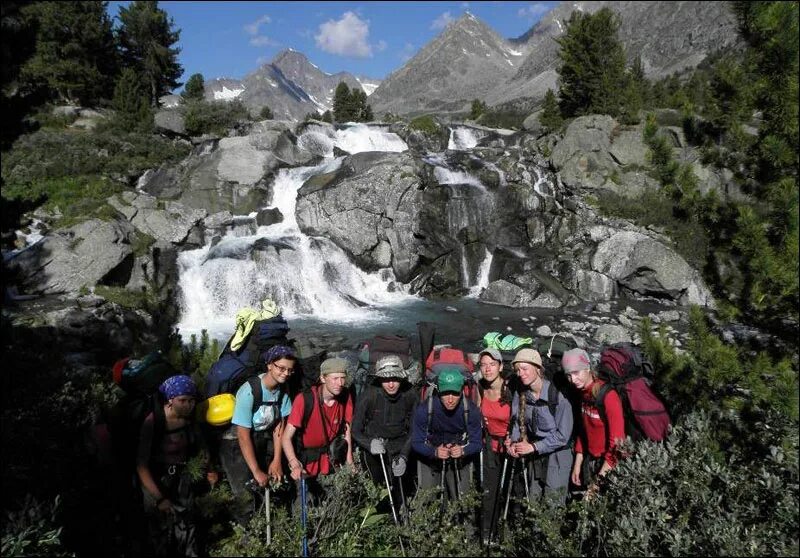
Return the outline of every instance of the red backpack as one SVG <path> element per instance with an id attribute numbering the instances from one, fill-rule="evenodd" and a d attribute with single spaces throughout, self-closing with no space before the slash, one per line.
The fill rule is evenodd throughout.
<path id="1" fill-rule="evenodd" d="M 465 396 L 477 403 L 478 392 L 473 374 L 474 364 L 462 350 L 446 345 L 437 345 L 433 349 L 425 360 L 425 379 L 421 391 L 422 400 L 427 399 L 435 390 L 438 375 L 444 365 L 451 366 L 456 366 L 460 369 L 465 380 L 462 392 Z"/>
<path id="2" fill-rule="evenodd" d="M 647 439 L 654 441 L 664 440 L 668 434 L 671 422 L 665 405 L 649 386 L 653 373 L 653 367 L 638 347 L 630 343 L 617 343 L 604 348 L 601 352 L 598 377 L 606 382 L 597 392 L 596 405 L 605 417 L 604 398 L 611 389 L 615 389 L 620 396 L 625 420 L 626 434 L 634 440 Z"/>

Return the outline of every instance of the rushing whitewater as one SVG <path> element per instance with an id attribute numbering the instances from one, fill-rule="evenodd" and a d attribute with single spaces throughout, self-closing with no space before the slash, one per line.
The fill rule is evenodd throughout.
<path id="1" fill-rule="evenodd" d="M 279 304 L 287 318 L 306 316 L 333 322 L 371 321 L 383 319 L 380 308 L 415 299 L 393 283 L 394 278 L 390 268 L 374 273 L 363 272 L 351 262 L 343 251 L 327 239 L 310 237 L 300 232 L 295 215 L 297 192 L 304 182 L 316 174 L 332 172 L 340 166 L 342 158 L 328 158 L 315 167 L 302 167 L 280 170 L 273 184 L 273 207 L 277 207 L 285 218 L 280 223 L 259 227 L 255 234 L 245 235 L 232 231 L 215 245 L 184 252 L 179 257 L 181 301 L 181 318 L 179 326 L 182 332 L 195 333 L 205 328 L 216 337 L 232 332 L 236 312 L 243 307 L 259 308 L 263 298 L 270 297 Z M 309 128 L 299 139 L 297 144 L 323 150 L 331 155 L 334 145 L 353 154 L 362 150 L 403 152 L 407 147 L 399 136 L 358 124 L 336 132 L 320 127 Z"/>
<path id="2" fill-rule="evenodd" d="M 484 135 L 484 134 L 472 128 L 460 126 L 450 129 L 450 133 L 447 150 L 457 150 L 461 151 L 471 149 L 477 146 L 478 142 Z"/>

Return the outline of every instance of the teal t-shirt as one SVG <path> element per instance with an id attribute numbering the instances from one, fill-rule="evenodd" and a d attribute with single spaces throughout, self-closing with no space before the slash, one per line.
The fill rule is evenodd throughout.
<path id="1" fill-rule="evenodd" d="M 252 414 L 253 396 L 249 382 L 242 385 L 237 392 L 232 424 L 260 431 L 266 430 L 276 425 L 280 417 L 287 417 L 291 410 L 291 403 L 288 395 L 284 396 L 280 406 L 280 415 L 277 414 L 277 405 L 270 405 L 265 403 L 278 401 L 280 396 L 280 390 L 268 390 L 263 383 L 265 373 L 260 375 L 262 392 L 262 400 L 264 404 Z"/>

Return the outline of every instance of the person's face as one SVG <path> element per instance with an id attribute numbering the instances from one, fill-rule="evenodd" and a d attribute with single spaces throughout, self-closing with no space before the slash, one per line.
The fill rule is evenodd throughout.
<path id="1" fill-rule="evenodd" d="M 520 382 L 526 387 L 528 387 L 541 377 L 541 368 L 535 364 L 522 362 L 514 364 L 515 371 L 520 379 Z"/>
<path id="2" fill-rule="evenodd" d="M 330 373 L 321 377 L 322 384 L 329 393 L 334 397 L 339 395 L 345 387 L 346 381 L 346 373 Z"/>
<path id="3" fill-rule="evenodd" d="M 447 411 L 451 411 L 455 410 L 459 403 L 461 397 L 461 393 L 449 391 L 440 394 L 440 399 L 443 405 Z"/>
<path id="4" fill-rule="evenodd" d="M 267 365 L 267 371 L 278 384 L 284 384 L 292 374 L 294 370 L 295 361 L 288 358 L 281 358 Z"/>
<path id="5" fill-rule="evenodd" d="M 194 410 L 196 400 L 195 397 L 187 395 L 183 395 L 181 396 L 177 396 L 170 400 L 170 403 L 177 417 L 182 418 L 190 418 Z"/>
<path id="6" fill-rule="evenodd" d="M 593 377 L 590 369 L 585 369 L 576 372 L 568 373 L 567 376 L 572 384 L 578 389 L 582 389 L 592 383 Z"/>
<path id="7" fill-rule="evenodd" d="M 484 354 L 480 360 L 480 368 L 482 376 L 487 382 L 492 383 L 500 376 L 500 372 L 502 367 L 501 363 L 497 361 L 489 355 Z"/>
<path id="8" fill-rule="evenodd" d="M 400 384 L 400 380 L 396 378 L 386 378 L 381 381 L 381 385 L 384 391 L 389 395 L 394 395 L 399 392 Z"/>

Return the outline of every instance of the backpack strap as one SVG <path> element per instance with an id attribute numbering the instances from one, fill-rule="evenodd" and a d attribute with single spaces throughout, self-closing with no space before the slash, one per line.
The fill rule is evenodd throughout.
<path id="1" fill-rule="evenodd" d="M 430 429 L 432 421 L 433 409 L 433 387 L 427 393 L 427 413 L 426 436 L 425 438 L 427 443 L 430 433 Z"/>
<path id="2" fill-rule="evenodd" d="M 465 444 L 469 444 L 469 425 L 468 421 L 469 415 L 469 398 L 462 391 L 462 400 L 463 410 L 464 424 L 465 428 L 464 435 L 462 439 L 465 443 Z"/>

